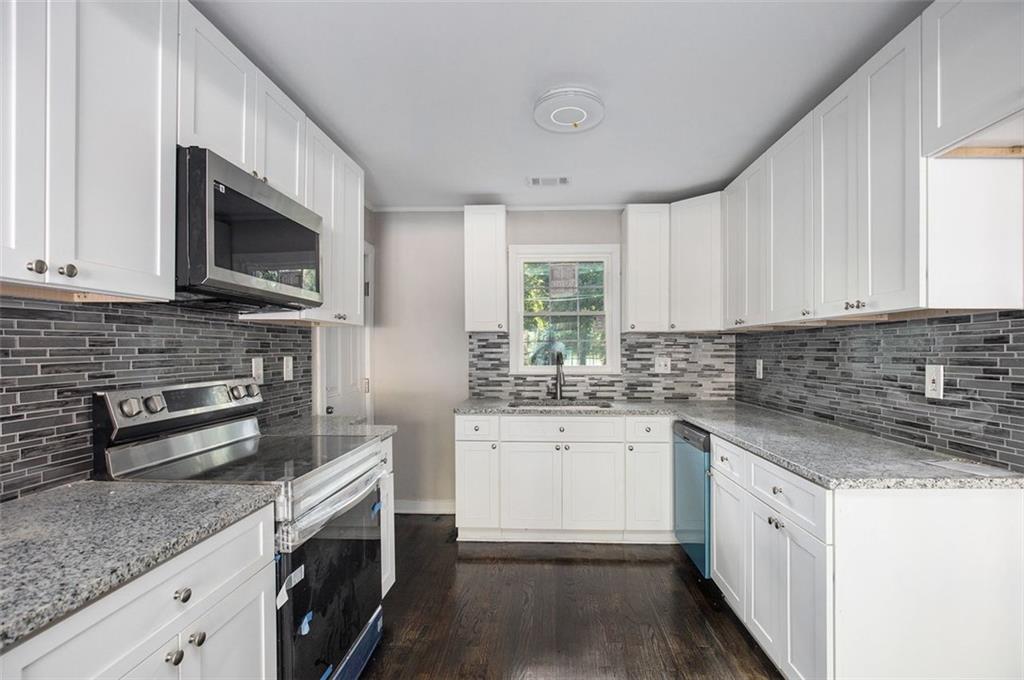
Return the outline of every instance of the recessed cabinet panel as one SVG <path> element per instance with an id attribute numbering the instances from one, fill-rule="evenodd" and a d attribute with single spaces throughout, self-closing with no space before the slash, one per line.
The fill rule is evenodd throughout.
<path id="1" fill-rule="evenodd" d="M 721 590 L 726 601 L 740 619 L 746 620 L 746 494 L 739 486 L 724 478 L 716 471 L 712 476 L 711 517 L 711 560 L 712 578 Z"/>
<path id="2" fill-rule="evenodd" d="M 256 104 L 255 171 L 271 185 L 300 203 L 305 200 L 305 131 L 306 117 L 300 108 L 271 81 L 262 72 L 257 77 Z"/>
<path id="3" fill-rule="evenodd" d="M 742 176 L 728 186 L 722 194 L 724 242 L 724 288 L 723 292 L 724 310 L 723 328 L 727 330 L 738 325 L 743 313 L 746 290 L 746 282 L 748 274 L 746 264 L 747 253 L 746 236 L 746 198 L 745 181 Z"/>
<path id="4" fill-rule="evenodd" d="M 560 449 L 555 448 L 556 444 L 549 442 L 527 443 L 501 443 L 501 529 L 562 529 L 562 457 Z"/>
<path id="5" fill-rule="evenodd" d="M 670 293 L 669 330 L 677 332 L 715 330 L 721 328 L 723 308 L 722 269 L 722 193 L 715 193 L 674 203 L 670 206 Z"/>
<path id="6" fill-rule="evenodd" d="M 336 302 L 336 321 L 363 326 L 365 313 L 364 224 L 364 171 L 342 152 L 342 181 L 337 188 L 343 189 L 342 218 L 341 223 L 335 234 L 332 255 L 335 259 L 336 283 L 333 289 Z"/>
<path id="7" fill-rule="evenodd" d="M 649 531 L 671 531 L 673 527 L 673 470 L 671 445 L 659 443 L 627 443 L 625 464 L 626 480 L 626 515 L 625 526 L 626 530 Z"/>
<path id="8" fill-rule="evenodd" d="M 778 662 L 781 631 L 780 609 L 782 602 L 783 575 L 780 569 L 780 543 L 774 521 L 778 519 L 778 513 L 756 499 L 748 498 L 746 504 L 748 508 L 747 534 L 749 562 L 748 577 L 748 611 L 747 624 L 753 636 L 770 656 Z"/>
<path id="9" fill-rule="evenodd" d="M 828 575 L 833 573 L 829 558 L 831 549 L 798 528 L 787 526 L 783 518 L 779 536 L 783 579 L 783 601 L 781 607 L 783 647 L 780 662 L 789 678 L 829 678 L 829 652 L 831 600 Z"/>
<path id="10" fill-rule="evenodd" d="M 456 511 L 457 525 L 461 528 L 497 528 L 500 524 L 499 488 L 500 472 L 500 450 L 498 442 L 480 442 L 456 441 Z"/>
<path id="11" fill-rule="evenodd" d="M 624 524 L 625 467 L 622 444 L 569 443 L 561 445 L 562 489 L 562 529 L 622 531 Z"/>
<path id="12" fill-rule="evenodd" d="M 667 331 L 669 324 L 669 271 L 670 207 L 665 204 L 629 205 L 622 215 L 622 241 L 624 245 L 623 300 L 622 332 Z"/>
<path id="13" fill-rule="evenodd" d="M 464 262 L 465 328 L 466 332 L 481 331 L 508 331 L 508 253 L 506 235 L 506 218 L 505 207 L 500 205 L 466 206 L 464 210 Z"/>
<path id="14" fill-rule="evenodd" d="M 751 167 L 744 182 L 746 194 L 745 215 L 745 246 L 746 276 L 739 326 L 754 325 L 764 323 L 766 316 L 766 231 L 768 192 L 765 163 L 762 157 Z"/>

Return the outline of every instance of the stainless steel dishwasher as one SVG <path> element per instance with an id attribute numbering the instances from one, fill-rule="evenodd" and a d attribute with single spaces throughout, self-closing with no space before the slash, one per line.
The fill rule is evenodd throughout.
<path id="1" fill-rule="evenodd" d="M 710 576 L 710 553 L 709 549 L 710 533 L 710 435 L 705 431 L 686 422 L 675 422 L 673 426 L 674 482 L 674 530 L 678 542 L 706 580 Z"/>

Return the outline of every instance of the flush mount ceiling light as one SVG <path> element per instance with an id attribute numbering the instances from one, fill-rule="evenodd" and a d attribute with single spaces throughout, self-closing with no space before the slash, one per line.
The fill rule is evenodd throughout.
<path id="1" fill-rule="evenodd" d="M 543 129 L 558 133 L 579 132 L 591 129 L 600 123 L 604 116 L 604 104 L 596 93 L 586 89 L 574 87 L 564 87 L 550 90 L 540 97 L 535 104 L 534 113 L 535 122 Z"/>

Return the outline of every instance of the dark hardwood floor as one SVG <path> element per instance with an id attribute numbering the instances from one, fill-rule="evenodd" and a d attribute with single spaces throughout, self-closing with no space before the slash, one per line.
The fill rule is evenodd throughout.
<path id="1" fill-rule="evenodd" d="M 727 607 L 708 597 L 698 582 L 698 573 L 675 546 L 635 546 L 552 544 L 456 544 L 453 516 L 400 515 L 396 519 L 397 582 L 384 602 L 385 633 L 382 643 L 364 672 L 363 678 L 537 678 L 541 679 L 654 678 L 780 678 L 771 664 Z"/>

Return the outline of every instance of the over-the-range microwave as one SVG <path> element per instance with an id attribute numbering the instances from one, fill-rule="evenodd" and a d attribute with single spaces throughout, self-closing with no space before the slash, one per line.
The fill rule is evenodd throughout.
<path id="1" fill-rule="evenodd" d="M 200 147 L 178 147 L 176 285 L 180 299 L 194 297 L 229 301 L 258 306 L 311 307 L 322 305 L 321 217 L 268 184 L 208 150 Z"/>

